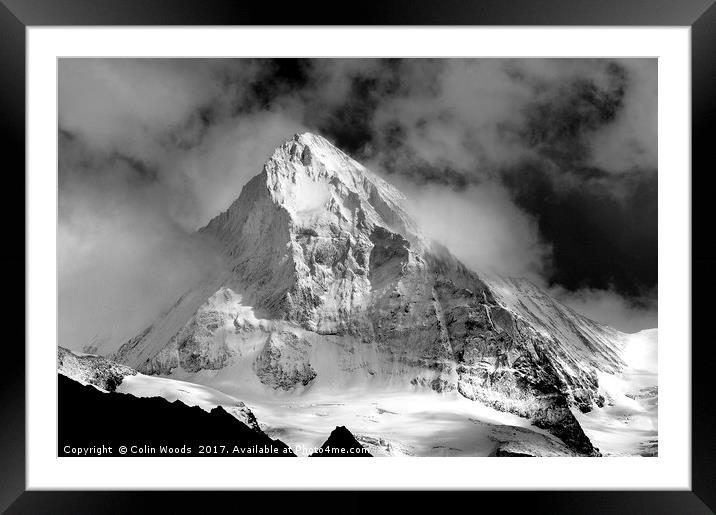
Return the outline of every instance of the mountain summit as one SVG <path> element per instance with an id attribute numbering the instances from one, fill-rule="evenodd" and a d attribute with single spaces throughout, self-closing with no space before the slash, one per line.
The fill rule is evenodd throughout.
<path id="1" fill-rule="evenodd" d="M 234 203 L 198 232 L 221 248 L 227 266 L 181 297 L 168 312 L 117 351 L 113 358 L 144 373 L 181 376 L 199 382 L 209 380 L 243 394 L 299 394 L 319 388 L 339 395 L 343 388 L 426 389 L 438 392 L 454 392 L 494 408 L 525 417 L 562 440 L 572 451 L 584 455 L 598 455 L 571 410 L 586 412 L 604 405 L 597 374 L 620 371 L 623 334 L 573 312 L 524 280 L 491 280 L 466 267 L 445 248 L 424 238 L 403 207 L 404 195 L 320 136 L 304 132 L 280 144 L 257 175 L 247 183 Z"/>
<path id="2" fill-rule="evenodd" d="M 392 272 L 385 273 L 385 266 L 394 266 L 396 274 L 403 265 L 415 268 L 421 265 L 424 245 L 402 207 L 403 195 L 321 137 L 308 133 L 299 134 L 276 149 L 264 166 L 263 171 L 247 183 L 236 202 L 199 232 L 217 238 L 229 260 L 232 272 L 253 307 L 267 311 L 272 316 L 295 321 L 310 330 L 322 333 L 345 333 L 353 326 L 369 301 L 368 296 L 382 278 L 375 274 L 389 276 Z"/>

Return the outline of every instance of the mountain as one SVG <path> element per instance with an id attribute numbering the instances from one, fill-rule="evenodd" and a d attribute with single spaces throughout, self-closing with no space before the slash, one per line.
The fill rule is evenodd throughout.
<path id="1" fill-rule="evenodd" d="M 372 455 L 360 444 L 349 430 L 344 426 L 337 426 L 331 433 L 328 438 L 321 447 L 320 450 L 311 455 L 311 457 L 372 457 Z"/>
<path id="2" fill-rule="evenodd" d="M 231 206 L 198 232 L 208 245 L 218 246 L 227 264 L 181 297 L 161 318 L 123 345 L 110 357 L 145 374 L 168 376 L 208 385 L 243 398 L 260 400 L 291 399 L 320 394 L 338 398 L 350 392 L 436 392 L 444 395 L 456 394 L 499 411 L 525 418 L 535 430 L 544 430 L 561 440 L 572 452 L 587 456 L 599 455 L 574 415 L 602 408 L 606 402 L 599 383 L 600 374 L 617 375 L 626 367 L 622 355 L 628 336 L 571 311 L 527 281 L 489 277 L 467 268 L 443 246 L 426 239 L 405 211 L 403 194 L 318 135 L 302 132 L 278 147 L 258 174 L 247 183 Z"/>
<path id="3" fill-rule="evenodd" d="M 160 397 L 143 398 L 116 392 L 104 392 L 92 385 L 84 385 L 62 374 L 58 374 L 58 456 L 75 456 L 84 451 L 83 456 L 247 456 L 295 456 L 286 444 L 244 424 L 228 413 L 221 407 L 217 407 L 208 412 L 198 407 L 190 407 L 179 401 L 170 402 Z"/>

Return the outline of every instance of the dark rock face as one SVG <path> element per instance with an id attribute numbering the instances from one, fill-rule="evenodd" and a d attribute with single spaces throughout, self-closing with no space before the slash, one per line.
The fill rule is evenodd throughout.
<path id="1" fill-rule="evenodd" d="M 458 382 L 458 391 L 466 397 L 483 402 L 500 410 L 514 413 L 531 419 L 536 426 L 547 430 L 564 441 L 568 446 L 581 454 L 598 457 L 598 451 L 594 448 L 571 411 L 565 393 L 567 387 L 550 359 L 544 355 L 542 342 L 533 343 L 527 338 L 521 337 L 510 313 L 498 305 L 490 304 L 466 289 L 457 287 L 450 281 L 441 281 L 437 287 L 438 296 L 442 303 L 447 330 L 457 364 Z M 500 325 L 496 324 L 492 315 L 496 315 Z"/>
<path id="2" fill-rule="evenodd" d="M 170 402 L 160 397 L 140 398 L 127 394 L 102 392 L 91 386 L 82 384 L 58 373 L 58 456 L 69 456 L 76 455 L 70 448 L 93 448 L 105 446 L 104 456 L 135 456 L 295 456 L 283 442 L 269 438 L 265 433 L 248 427 L 220 407 L 207 412 L 198 407 L 190 407 L 178 401 Z M 122 454 L 119 446 L 126 446 L 129 452 Z M 132 453 L 131 447 L 142 449 L 142 453 Z"/>
<path id="3" fill-rule="evenodd" d="M 312 159 L 310 147 L 306 146 L 303 150 L 301 157 L 301 161 L 304 166 L 310 166 L 312 163 Z"/>
<path id="4" fill-rule="evenodd" d="M 344 426 L 337 426 L 331 433 L 329 437 L 321 447 L 320 451 L 313 454 L 309 457 L 372 457 L 372 455 L 358 442 L 350 431 Z"/>
<path id="5" fill-rule="evenodd" d="M 410 244 L 405 238 L 398 234 L 389 231 L 381 227 L 376 226 L 371 234 L 370 240 L 373 244 L 369 259 L 370 267 L 369 279 L 374 288 L 378 288 L 385 282 L 400 276 L 408 262 Z"/>
<path id="6" fill-rule="evenodd" d="M 225 366 L 232 354 L 231 350 L 227 348 L 215 349 L 211 356 L 207 356 L 203 351 L 203 343 L 206 339 L 210 338 L 216 329 L 225 323 L 225 315 L 211 311 L 202 311 L 197 314 L 189 325 L 177 335 L 176 342 L 178 363 L 188 372 L 194 372 L 205 369 L 216 370 Z"/>
<path id="7" fill-rule="evenodd" d="M 308 357 L 309 343 L 290 332 L 274 332 L 268 335 L 264 348 L 255 361 L 254 368 L 257 376 L 261 382 L 276 389 L 290 390 L 297 386 L 307 386 L 317 376 L 309 361 Z"/>

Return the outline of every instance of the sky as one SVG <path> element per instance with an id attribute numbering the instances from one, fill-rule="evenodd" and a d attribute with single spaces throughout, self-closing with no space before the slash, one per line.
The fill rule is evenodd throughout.
<path id="1" fill-rule="evenodd" d="M 94 339 L 130 337 L 170 305 L 216 263 L 217 257 L 193 238 L 193 233 L 237 198 L 243 185 L 257 173 L 274 148 L 297 132 L 307 130 L 320 134 L 406 193 L 409 208 L 426 234 L 445 244 L 472 269 L 505 275 L 527 277 L 576 311 L 630 333 L 657 324 L 657 62 L 653 59 L 63 59 L 59 60 L 59 206 L 58 251 L 60 345 L 79 350 Z"/>

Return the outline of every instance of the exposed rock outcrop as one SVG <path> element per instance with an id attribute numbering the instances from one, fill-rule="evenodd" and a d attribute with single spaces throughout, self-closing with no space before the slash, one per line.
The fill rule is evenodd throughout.
<path id="1" fill-rule="evenodd" d="M 276 389 L 290 390 L 298 386 L 307 386 L 317 376 L 308 359 L 309 343 L 290 332 L 274 332 L 269 334 L 263 350 L 257 358 L 254 364 L 256 374 L 261 382 Z"/>
<path id="2" fill-rule="evenodd" d="M 115 362 L 100 356 L 76 354 L 62 347 L 57 348 L 57 369 L 59 373 L 86 384 L 91 384 L 109 392 L 115 391 L 122 382 L 125 376 L 136 375 L 137 371 L 129 367 Z"/>

